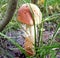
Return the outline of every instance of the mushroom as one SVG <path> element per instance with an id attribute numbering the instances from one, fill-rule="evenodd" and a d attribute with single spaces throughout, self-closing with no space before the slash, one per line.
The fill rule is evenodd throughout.
<path id="1" fill-rule="evenodd" d="M 42 18 L 42 14 L 39 8 L 34 4 L 30 3 L 25 3 L 27 4 L 23 4 L 18 10 L 18 13 L 17 20 L 22 23 L 22 26 L 26 27 L 24 28 L 26 31 L 28 36 L 25 36 L 25 39 L 24 48 L 27 53 L 27 54 L 31 56 L 35 54 L 35 52 L 33 48 L 34 48 L 34 45 L 32 44 L 35 44 L 34 40 L 35 42 L 34 35 L 34 23 L 35 21 L 35 25 L 37 25 L 41 23 Z M 33 18 L 32 19 L 32 14 L 30 8 L 30 6 L 34 14 Z M 34 17 L 34 22 L 33 23 L 33 19 Z"/>

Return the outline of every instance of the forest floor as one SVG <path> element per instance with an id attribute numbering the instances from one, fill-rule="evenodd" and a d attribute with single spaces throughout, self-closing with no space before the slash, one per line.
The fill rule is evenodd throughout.
<path id="1" fill-rule="evenodd" d="M 14 47 L 16 46 L 12 44 L 12 43 L 5 39 L 3 39 L 3 36 L 0 40 L 0 58 L 26 58 L 26 56 L 22 53 L 20 53 L 22 52 L 17 49 L 19 48 Z M 25 38 L 21 36 L 25 34 L 24 33 L 21 29 L 19 30 L 12 30 L 14 29 L 10 30 L 6 32 L 6 35 L 10 37 L 18 43 L 23 47 L 24 47 L 24 42 Z M 43 32 L 43 41 L 46 45 L 48 41 L 48 38 L 51 38 L 53 35 L 54 31 L 49 32 L 49 30 L 48 32 L 47 30 Z M 58 50 L 56 54 L 57 56 L 57 58 L 60 58 L 60 52 Z M 60 42 L 60 40 L 55 40 L 59 42 Z M 7 52 L 7 50 L 9 52 L 8 54 Z M 5 55 L 6 52 L 7 54 Z M 1 49 L 1 47 L 2 47 L 2 48 Z M 48 57 L 47 56 L 47 58 L 48 58 Z"/>

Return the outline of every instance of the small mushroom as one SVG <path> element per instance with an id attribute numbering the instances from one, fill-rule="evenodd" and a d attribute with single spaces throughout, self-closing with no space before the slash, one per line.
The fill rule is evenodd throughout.
<path id="1" fill-rule="evenodd" d="M 23 26 L 24 24 L 25 29 L 28 34 L 27 35 L 29 36 L 25 36 L 25 40 L 24 47 L 27 53 L 27 54 L 31 56 L 35 54 L 34 50 L 33 49 L 34 45 L 33 45 L 35 40 L 34 37 L 34 23 L 35 21 L 35 25 L 37 25 L 41 23 L 42 18 L 42 14 L 39 8 L 34 4 L 30 3 L 25 3 L 27 4 L 23 4 L 18 10 L 18 13 L 17 20 L 22 23 Z M 33 18 L 32 15 L 30 8 L 30 6 L 34 14 Z M 34 22 L 33 23 L 33 19 L 34 17 Z M 36 28 L 37 28 L 38 27 L 36 27 Z"/>

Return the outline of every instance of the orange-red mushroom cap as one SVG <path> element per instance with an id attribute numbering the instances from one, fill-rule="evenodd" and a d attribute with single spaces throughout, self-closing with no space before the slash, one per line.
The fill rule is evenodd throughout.
<path id="1" fill-rule="evenodd" d="M 28 25 L 33 25 L 33 21 L 32 14 L 30 8 L 31 5 L 32 10 L 34 14 L 34 18 L 35 24 L 40 24 L 42 19 L 42 13 L 41 13 L 39 8 L 34 4 L 30 3 L 27 3 L 28 4 L 23 4 L 18 10 L 18 18 L 17 18 L 19 22 L 24 23 Z M 30 6 L 28 5 L 30 4 Z"/>
<path id="2" fill-rule="evenodd" d="M 31 13 L 27 4 L 25 4 L 21 6 L 18 11 L 18 21 L 19 21 L 28 25 L 33 25 L 33 21 L 32 18 Z"/>

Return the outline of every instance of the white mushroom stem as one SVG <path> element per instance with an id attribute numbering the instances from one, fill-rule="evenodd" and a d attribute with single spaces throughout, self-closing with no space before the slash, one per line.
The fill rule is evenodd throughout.
<path id="1" fill-rule="evenodd" d="M 32 26 L 27 27 L 26 31 L 27 29 L 27 32 L 31 33 L 28 35 L 31 36 L 31 40 L 33 41 L 33 44 L 35 40 L 34 37 L 34 25 Z"/>
<path id="2" fill-rule="evenodd" d="M 35 35 L 34 31 L 35 33 L 34 29 L 34 25 L 31 26 L 23 24 L 21 25 L 22 27 L 25 31 L 24 33 L 26 34 L 22 36 L 27 37 L 31 37 L 28 39 L 31 39 L 34 45 L 35 41 Z M 36 28 L 36 38 L 37 36 L 37 26 Z"/>
<path id="3" fill-rule="evenodd" d="M 30 34 L 28 36 L 32 37 L 30 38 L 32 41 L 34 45 L 35 41 L 35 36 L 34 25 L 32 26 L 26 26 L 26 31 Z M 36 28 L 36 38 L 37 36 L 37 26 Z"/>

